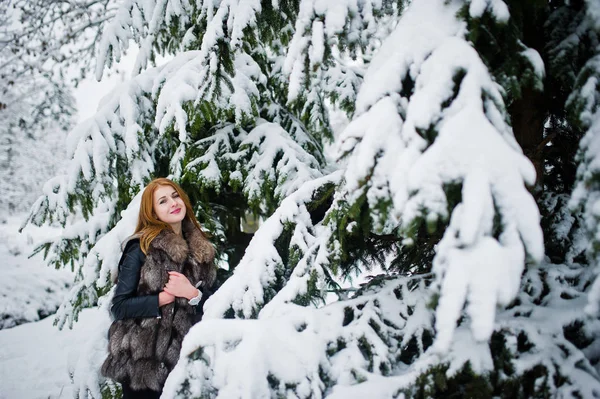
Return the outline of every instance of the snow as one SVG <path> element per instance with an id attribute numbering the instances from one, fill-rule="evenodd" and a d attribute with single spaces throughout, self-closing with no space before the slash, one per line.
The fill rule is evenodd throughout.
<path id="1" fill-rule="evenodd" d="M 88 306 L 92 306 L 98 299 L 97 290 L 105 287 L 115 281 L 118 268 L 118 262 L 121 255 L 122 243 L 134 233 L 139 213 L 139 209 L 142 193 L 142 189 L 132 200 L 127 209 L 120 214 L 121 218 L 115 227 L 101 237 L 89 251 L 79 271 L 75 284 L 58 310 L 56 317 L 58 324 L 61 328 L 67 323 L 70 329 L 77 319 L 79 310 L 76 306 L 82 296 L 87 299 Z M 108 221 L 103 221 L 99 226 L 91 227 L 93 231 L 106 225 Z M 109 297 L 103 297 L 105 302 Z"/>
<path id="2" fill-rule="evenodd" d="M 598 184 L 598 178 L 600 171 L 600 100 L 597 89 L 600 85 L 600 55 L 596 47 L 596 53 L 587 62 L 580 74 L 581 76 L 575 89 L 570 95 L 567 101 L 567 105 L 577 112 L 575 116 L 587 131 L 580 141 L 579 146 L 579 157 L 580 161 L 577 172 L 577 180 L 569 204 L 573 211 L 582 211 L 587 243 L 587 256 L 589 263 L 595 268 L 596 280 L 589 291 L 589 302 L 585 309 L 586 313 L 590 315 L 597 315 L 600 310 L 600 253 L 599 249 L 600 237 L 600 192 Z M 599 7 L 591 4 L 583 24 L 597 25 L 597 20 L 592 18 L 598 15 Z"/>
<path id="3" fill-rule="evenodd" d="M 185 45 L 190 39 L 189 35 L 184 35 L 181 41 L 183 48 L 171 63 L 172 67 L 165 70 L 177 72 L 166 79 L 159 79 L 158 84 L 163 87 L 159 96 L 155 124 L 162 134 L 173 123 L 179 134 L 179 140 L 185 142 L 187 138 L 186 124 L 187 116 L 183 108 L 184 103 L 193 101 L 197 104 L 203 99 L 215 100 L 223 108 L 231 107 L 236 113 L 236 122 L 241 123 L 243 115 L 253 115 L 252 103 L 258 92 L 255 82 L 267 82 L 253 58 L 247 55 L 241 45 L 244 29 L 256 26 L 255 14 L 261 11 L 260 1 L 252 0 L 238 0 L 213 3 L 207 2 L 199 4 L 201 13 L 200 18 L 205 19 L 207 25 L 200 47 L 197 51 L 185 51 Z M 128 0 L 121 4 L 116 16 L 105 28 L 99 46 L 96 70 L 97 80 L 101 78 L 106 64 L 110 65 L 113 56 L 119 62 L 121 54 L 127 50 L 130 40 L 135 40 L 140 47 L 136 61 L 136 72 L 142 74 L 155 50 L 153 46 L 158 39 L 168 31 L 170 22 L 177 18 L 180 28 L 184 27 L 195 6 L 191 2 L 168 1 L 150 2 L 139 0 Z M 235 72 L 230 74 L 223 70 L 217 59 L 218 41 L 224 37 L 224 21 L 232 49 L 231 57 L 235 65 Z M 223 85 L 215 77 L 217 69 L 228 76 L 229 84 Z M 181 40 L 168 36 L 167 41 Z M 223 89 L 223 93 L 216 92 Z"/>
<path id="4" fill-rule="evenodd" d="M 205 304 L 204 319 L 221 318 L 229 309 L 233 310 L 236 317 L 247 318 L 255 317 L 264 305 L 266 299 L 277 302 L 277 298 L 264 298 L 270 293 L 265 293 L 265 288 L 275 283 L 284 266 L 281 257 L 273 243 L 290 223 L 293 227 L 293 237 L 289 247 L 296 245 L 304 256 L 312 256 L 312 245 L 326 244 L 326 239 L 316 243 L 317 237 L 324 238 L 314 231 L 306 207 L 306 202 L 310 201 L 314 192 L 326 184 L 335 184 L 340 179 L 340 173 L 334 173 L 306 183 L 295 192 L 282 201 L 281 205 L 275 213 L 261 224 L 260 228 L 254 235 L 242 259 L 236 268 L 233 274 Z M 298 285 L 285 286 L 280 294 L 285 297 L 284 303 L 303 293 L 298 291 L 302 283 L 306 284 L 306 280 L 310 275 L 305 268 L 309 266 L 316 269 L 323 259 L 315 259 L 313 264 L 307 264 L 300 261 L 290 280 L 301 279 Z"/>
<path id="5" fill-rule="evenodd" d="M 293 36 L 288 48 L 281 70 L 289 80 L 287 100 L 291 103 L 299 99 L 300 93 L 307 98 L 305 107 L 311 106 L 310 97 L 323 92 L 323 86 L 329 93 L 335 93 L 338 98 L 354 98 L 361 79 L 352 74 L 346 79 L 347 70 L 341 73 L 340 69 L 345 69 L 343 65 L 356 56 L 348 51 L 340 54 L 338 44 L 342 39 L 358 47 L 364 46 L 365 58 L 369 58 L 374 49 L 373 42 L 377 42 L 388 33 L 390 21 L 385 19 L 385 13 L 394 13 L 379 0 L 317 0 L 300 2 L 298 15 L 295 21 Z M 324 56 L 329 51 L 337 55 L 337 65 L 330 66 L 324 63 Z M 305 86 L 309 86 L 308 94 L 306 91 Z M 378 18 L 374 15 L 381 14 Z"/>
<path id="6" fill-rule="evenodd" d="M 22 233 L 17 232 L 24 214 L 7 217 L 6 222 L 0 225 L 0 263 L 3 277 L 0 281 L 0 329 L 10 328 L 16 325 L 35 321 L 52 314 L 57 310 L 73 280 L 74 274 L 68 270 L 55 270 L 45 265 L 41 254 L 28 258 L 34 248 L 40 244 L 40 239 L 45 236 L 55 236 L 60 233 L 57 228 L 38 228 L 31 226 L 25 229 Z"/>
<path id="7" fill-rule="evenodd" d="M 357 115 L 340 136 L 339 154 L 346 157 L 348 164 L 344 176 L 343 196 L 352 204 L 366 194 L 372 218 L 379 229 L 397 225 L 397 218 L 409 238 L 415 222 L 423 219 L 430 229 L 450 219 L 450 224 L 437 247 L 433 265 L 441 296 L 436 312 L 437 350 L 448 351 L 456 324 L 466 304 L 473 333 L 478 340 L 489 340 L 493 329 L 496 304 L 507 305 L 517 294 L 526 256 L 535 263 L 541 261 L 544 251 L 539 211 L 526 186 L 535 183 L 535 169 L 516 144 L 510 128 L 500 116 L 505 114 L 501 92 L 477 52 L 465 38 L 464 24 L 456 18 L 458 2 L 446 4 L 433 0 L 424 0 L 411 3 L 393 32 L 370 64 L 356 100 Z M 446 185 L 462 184 L 460 203 L 454 205 L 447 196 Z M 502 220 L 502 233 L 493 238 L 493 221 L 496 216 Z M 379 214 L 392 197 L 394 211 Z"/>
<path id="8" fill-rule="evenodd" d="M 422 0 L 411 2 L 395 30 L 368 65 L 340 62 L 328 70 L 322 62 L 347 27 L 349 42 L 360 46 L 381 32 L 374 17 L 384 2 L 367 0 L 303 1 L 286 58 L 270 59 L 289 81 L 288 101 L 306 96 L 301 115 L 287 116 L 285 107 L 272 103 L 266 111 L 269 121 L 256 117 L 256 102 L 267 79 L 244 44 L 243 31 L 254 28 L 261 5 L 257 0 L 208 1 L 194 4 L 187 0 L 125 1 L 102 41 L 99 68 L 104 68 L 110 53 L 117 59 L 133 37 L 141 45 L 135 77 L 103 99 L 96 115 L 83 123 L 69 136 L 69 149 L 74 158 L 68 173 L 49 182 L 31 217 L 38 222 L 45 211 L 64 222 L 72 216 L 68 196 L 83 186 L 94 204 L 86 220 L 70 219 L 57 238 L 44 233 L 41 241 L 51 244 L 51 261 L 58 262 L 67 245 L 81 242 L 77 279 L 57 315 L 59 325 L 81 321 L 60 333 L 50 327 L 51 318 L 0 332 L 0 373 L 10 382 L 0 388 L 0 397 L 52 397 L 92 393 L 99 397 L 98 367 L 105 356 L 110 292 L 122 241 L 132 233 L 139 204 L 139 193 L 120 216 L 115 214 L 116 194 L 135 192 L 154 171 L 153 157 L 168 133 L 176 144 L 169 171 L 176 177 L 196 177 L 203 186 L 221 188 L 228 183 L 266 214 L 268 195 L 276 198 L 275 212 L 260 225 L 235 272 L 207 302 L 204 321 L 193 328 L 184 341 L 181 360 L 167 382 L 164 397 L 215 396 L 219 398 L 239 397 L 388 398 L 410 388 L 433 366 L 445 366 L 450 378 L 468 363 L 475 372 L 485 374 L 494 368 L 489 342 L 494 332 L 503 335 L 517 378 L 544 365 L 550 392 L 565 396 L 594 397 L 600 390 L 596 372 L 589 360 L 600 353 L 597 343 L 581 351 L 566 337 L 565 328 L 585 322 L 585 332 L 597 339 L 599 320 L 587 318 L 582 309 L 593 315 L 599 310 L 600 277 L 584 297 L 593 273 L 570 259 L 567 265 L 550 264 L 544 257 L 539 210 L 526 186 L 535 184 L 535 171 L 518 146 L 506 118 L 503 93 L 466 37 L 466 24 L 456 15 L 463 1 Z M 435 249 L 432 274 L 398 277 L 389 268 L 395 254 L 385 254 L 384 266 L 357 262 L 359 283 L 370 266 L 382 273 L 380 284 L 339 301 L 327 301 L 327 284 L 347 285 L 340 271 L 327 267 L 341 252 L 331 214 L 364 197 L 376 232 L 395 233 L 399 227 L 403 245 L 420 245 L 409 230 L 422 220 L 429 229 L 446 229 Z M 598 78 L 593 75 L 573 97 L 583 98 L 581 120 L 591 126 L 582 142 L 583 164 L 573 206 L 586 205 L 585 225 L 599 241 L 600 199 L 585 179 L 600 168 L 597 99 Z M 357 102 L 355 111 L 339 136 L 337 172 L 322 171 L 317 141 L 308 133 L 327 126 L 327 113 L 322 109 L 324 94 L 337 93 L 339 101 Z M 171 22 L 186 26 L 195 6 L 207 28 L 199 49 L 190 30 L 170 43 L 180 53 L 162 67 L 146 69 L 156 43 Z M 10 307 L 34 320 L 33 312 L 48 304 L 55 306 L 58 295 L 35 297 L 46 288 L 24 278 L 17 267 L 8 271 L 8 293 L 16 283 L 22 286 Z M 198 106 L 209 100 L 218 124 L 213 124 L 207 137 L 191 142 L 189 105 Z M 219 94 L 213 76 L 220 66 L 215 44 L 228 35 L 234 70 Z M 471 0 L 468 11 L 473 19 L 490 12 L 500 24 L 509 20 L 508 6 L 501 0 Z M 317 191 L 338 187 L 324 222 L 313 223 L 309 209 Z M 539 54 L 530 48 L 520 52 L 541 79 L 546 70 Z M 566 238 L 579 219 L 569 218 L 553 228 L 557 237 Z M 128 189 L 114 187 L 120 176 L 113 163 L 126 163 Z M 517 349 L 517 338 L 524 335 L 533 349 Z M 408 346 L 414 346 L 414 359 L 400 360 Z M 345 227 L 349 236 L 361 227 L 355 220 Z M 18 245 L 9 244 L 5 257 L 14 258 Z M 75 385 L 71 387 L 60 369 L 68 368 Z M 448 185 L 459 187 L 455 198 L 449 198 Z M 48 280 L 45 285 L 58 290 L 61 281 Z M 35 384 L 20 384 L 23 375 L 31 376 Z M 41 354 L 53 361 L 35 365 Z M 100 309 L 79 311 L 100 301 Z M 200 156 L 186 160 L 191 147 Z M 34 274 L 32 266 L 21 266 L 29 276 Z M 223 123 L 220 116 L 229 113 L 235 116 Z M 437 309 L 429 309 L 436 294 Z M 111 231 L 106 227 L 120 219 Z"/>
<path id="9" fill-rule="evenodd" d="M 249 162 L 244 166 L 247 176 L 244 186 L 244 193 L 251 201 L 260 199 L 261 195 L 260 185 L 270 182 L 276 189 L 274 194 L 278 200 L 282 200 L 297 190 L 303 183 L 320 177 L 319 165 L 315 157 L 308 153 L 279 125 L 258 119 L 256 123 L 256 127 L 250 131 L 246 137 L 241 141 L 240 146 L 243 152 L 255 149 Z M 276 161 L 279 156 L 280 160 Z"/>
<path id="10" fill-rule="evenodd" d="M 500 22 L 507 22 L 510 16 L 508 7 L 503 0 L 471 0 L 469 7 L 469 13 L 471 17 L 476 18 L 482 17 L 483 13 L 489 10 L 496 20 Z"/>
<path id="11" fill-rule="evenodd" d="M 530 63 L 533 66 L 535 74 L 542 80 L 545 76 L 545 65 L 541 56 L 535 49 L 531 48 L 527 48 L 527 49 L 521 52 L 521 53 Z"/>
<path id="12" fill-rule="evenodd" d="M 97 111 L 99 104 L 99 100 L 109 94 L 118 86 L 123 84 L 125 79 L 128 78 L 133 68 L 133 62 L 138 49 L 135 43 L 131 44 L 127 54 L 121 58 L 120 62 L 114 64 L 111 69 L 111 74 L 104 77 L 101 83 L 92 79 L 85 79 L 81 81 L 73 93 L 76 101 L 78 122 L 82 122 L 93 116 Z"/>
<path id="13" fill-rule="evenodd" d="M 385 367 L 390 368 L 390 360 L 397 349 L 388 334 L 412 320 L 412 326 L 431 329 L 431 318 L 422 317 L 430 312 L 415 307 L 424 300 L 424 287 L 399 302 L 395 293 L 399 289 L 409 292 L 406 285 L 411 283 L 412 278 L 396 277 L 385 284 L 381 291 L 323 307 L 317 310 L 289 303 L 279 303 L 277 312 L 262 312 L 257 320 L 205 320 L 193 327 L 184 340 L 179 363 L 168 378 L 163 394 L 164 398 L 201 396 L 209 392 L 216 394 L 216 398 L 238 397 L 243 398 L 271 397 L 274 391 L 281 396 L 322 398 L 328 395 L 328 386 L 321 380 L 324 373 L 331 379 L 328 384 L 336 384 L 333 396 L 340 387 L 355 387 L 356 375 L 377 381 L 376 372 Z M 362 336 L 373 353 L 373 365 L 366 359 L 357 343 L 357 338 Z M 370 392 L 368 397 L 385 398 L 380 392 L 389 391 L 387 383 Z M 353 318 L 347 319 L 347 309 L 352 310 Z M 358 397 L 354 389 L 352 394 L 344 397 Z M 378 331 L 371 326 L 377 323 Z"/>
<path id="14" fill-rule="evenodd" d="M 97 323 L 101 318 L 100 311 L 93 309 L 87 309 L 80 314 L 80 321 L 73 330 L 60 330 L 53 325 L 53 317 L 48 317 L 43 320 L 0 331 L 0 373 L 2 380 L 0 387 L 0 398 L 13 399 L 13 398 L 26 399 L 73 398 L 73 388 L 69 376 L 69 371 L 77 362 L 89 339 L 98 333 Z"/>
<path id="15" fill-rule="evenodd" d="M 590 21 L 594 23 L 596 29 L 600 29 L 600 4 L 598 1 L 594 0 L 586 0 L 587 10 L 587 14 Z"/>
<path id="16" fill-rule="evenodd" d="M 19 234 L 18 229 L 25 214 L 15 214 L 7 217 L 5 223 L 0 225 L 0 261 L 3 277 L 0 283 L 0 371 L 2 382 L 0 386 L 0 398 L 21 398 L 25 399 L 69 397 L 72 390 L 68 372 L 69 362 L 73 361 L 89 338 L 91 332 L 95 330 L 96 311 L 88 310 L 82 313 L 81 321 L 73 331 L 61 331 L 53 325 L 55 319 L 52 315 L 64 299 L 74 277 L 74 273 L 67 269 L 55 270 L 46 265 L 40 254 L 28 258 L 35 246 L 50 237 L 58 236 L 61 232 L 59 228 L 28 226 Z M 40 315 L 49 316 L 40 321 Z M 14 326 L 14 322 L 26 324 Z"/>
<path id="17" fill-rule="evenodd" d="M 463 25 L 455 19 L 455 14 L 458 10 L 458 2 L 451 3 L 446 11 L 436 0 L 424 0 L 412 3 L 406 10 L 403 15 L 402 21 L 381 47 L 377 55 L 371 62 L 362 87 L 357 97 L 356 108 L 358 113 L 362 114 L 379 100 L 391 93 L 401 93 L 403 88 L 401 79 L 407 74 L 414 80 L 421 64 L 432 51 L 436 47 L 440 45 L 440 41 L 449 36 L 455 35 L 464 29 Z M 405 46 L 398 46 L 404 42 Z"/>

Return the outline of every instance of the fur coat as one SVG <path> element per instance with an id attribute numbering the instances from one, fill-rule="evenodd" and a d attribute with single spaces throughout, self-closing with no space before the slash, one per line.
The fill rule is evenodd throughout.
<path id="1" fill-rule="evenodd" d="M 178 360 L 182 341 L 192 325 L 196 308 L 188 304 L 188 299 L 176 297 L 175 302 L 160 307 L 160 317 L 134 318 L 115 320 L 109 330 L 109 354 L 102 367 L 102 374 L 135 390 L 150 389 L 156 391 L 161 391 L 166 379 Z M 216 277 L 216 271 L 213 263 L 215 251 L 212 245 L 190 221 L 184 219 L 182 226 L 183 237 L 168 229 L 163 230 L 150 244 L 141 270 L 136 296 L 157 295 L 168 281 L 168 271 L 177 271 L 185 275 L 194 286 L 202 281 L 201 289 L 212 285 Z"/>

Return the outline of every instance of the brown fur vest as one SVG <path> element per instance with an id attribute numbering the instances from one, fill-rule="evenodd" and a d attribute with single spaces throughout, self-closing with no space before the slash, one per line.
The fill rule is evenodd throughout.
<path id="1" fill-rule="evenodd" d="M 115 320 L 109 330 L 109 354 L 102 367 L 102 374 L 118 382 L 123 383 L 135 390 L 149 389 L 160 392 L 169 373 L 178 361 L 182 340 L 191 327 L 195 309 L 185 298 L 176 298 L 175 302 L 160 308 L 161 318 L 138 318 Z M 215 254 L 214 248 L 195 226 L 185 218 L 182 227 L 183 237 L 168 229 L 163 230 L 150 244 L 145 262 L 141 268 L 140 278 L 136 295 L 157 295 L 168 281 L 168 271 L 177 271 L 185 275 L 194 286 L 201 280 L 204 287 L 211 287 L 216 277 L 216 271 L 213 262 Z"/>

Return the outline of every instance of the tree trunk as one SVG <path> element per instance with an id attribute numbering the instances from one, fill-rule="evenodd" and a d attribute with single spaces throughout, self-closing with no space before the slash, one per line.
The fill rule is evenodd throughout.
<path id="1" fill-rule="evenodd" d="M 522 97 L 512 103 L 509 109 L 511 116 L 514 134 L 524 153 L 532 162 L 536 171 L 536 187 L 541 187 L 543 180 L 544 169 L 543 144 L 544 123 L 546 118 L 546 108 L 544 98 L 544 94 L 532 88 L 523 88 Z"/>
<path id="2" fill-rule="evenodd" d="M 544 126 L 548 113 L 548 94 L 546 88 L 540 91 L 530 86 L 522 87 L 521 96 L 509 106 L 514 134 L 524 153 L 532 162 L 536 171 L 536 179 L 535 188 L 543 188 L 544 164 Z M 515 0 L 510 2 L 511 14 L 515 22 L 521 27 L 523 35 L 521 39 L 524 45 L 536 50 L 546 62 L 545 51 L 546 42 L 544 25 L 548 16 L 548 3 L 542 0 L 530 1 Z"/>

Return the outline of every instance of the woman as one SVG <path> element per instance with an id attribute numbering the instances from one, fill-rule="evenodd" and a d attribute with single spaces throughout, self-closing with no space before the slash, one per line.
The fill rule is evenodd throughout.
<path id="1" fill-rule="evenodd" d="M 138 223 L 134 234 L 126 244 L 119 266 L 119 273 L 111 310 L 115 320 L 109 330 L 109 354 L 102 367 L 102 374 L 122 384 L 124 398 L 158 398 L 168 375 L 177 362 L 183 338 L 194 323 L 201 319 L 203 303 L 212 292 L 211 287 L 216 279 L 216 271 L 213 263 L 215 250 L 201 230 L 192 210 L 189 198 L 177 184 L 168 179 L 158 177 L 147 186 L 142 195 Z"/>

